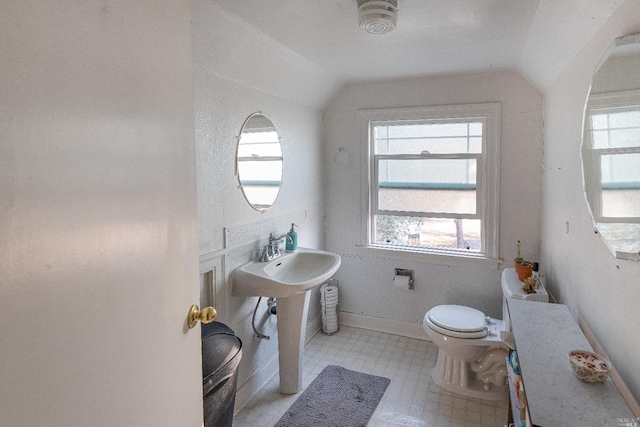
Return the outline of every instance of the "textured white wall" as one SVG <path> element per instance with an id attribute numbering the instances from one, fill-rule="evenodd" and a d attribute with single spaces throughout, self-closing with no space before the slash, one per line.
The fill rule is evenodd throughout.
<path id="1" fill-rule="evenodd" d="M 323 193 L 322 111 L 309 105 L 318 102 L 315 98 L 321 85 L 329 83 L 319 70 L 310 70 L 310 65 L 300 57 L 275 45 L 261 33 L 251 29 L 228 14 L 220 14 L 212 2 L 193 1 L 193 27 L 196 154 L 201 255 L 219 251 L 225 259 L 225 279 L 221 293 L 223 297 L 219 319 L 233 329 L 243 341 L 243 357 L 239 373 L 240 386 L 277 356 L 277 319 L 266 315 L 266 304 L 264 298 L 255 319 L 259 330 L 272 337 L 268 340 L 254 340 L 251 319 L 257 298 L 232 297 L 230 276 L 233 269 L 254 258 L 258 247 L 265 244 L 270 232 L 286 232 L 288 227 L 275 230 L 264 224 L 261 231 L 260 220 L 291 214 L 293 223 L 294 213 L 306 210 L 307 222 L 298 229 L 300 246 L 319 248 L 324 247 L 324 218 L 326 214 Z M 275 204 L 265 214 L 256 211 L 246 202 L 235 175 L 236 138 L 246 117 L 259 110 L 272 120 L 281 139 L 284 159 L 283 184 Z M 258 221 L 258 230 L 263 240 L 227 251 L 223 246 L 223 228 L 253 221 Z M 319 298 L 317 290 L 313 295 L 308 317 L 313 320 L 319 316 Z M 292 99 L 297 83 L 306 87 L 297 99 Z M 298 75 L 295 70 L 306 72 Z"/>
<path id="2" fill-rule="evenodd" d="M 592 223 L 583 194 L 580 153 L 583 111 L 594 69 L 614 38 L 639 31 L 640 2 L 635 0 L 625 2 L 578 54 L 545 95 L 545 157 L 542 244 L 542 265 L 550 289 L 561 302 L 568 305 L 577 319 L 591 329 L 628 385 L 637 400 L 640 396 L 640 311 L 637 306 L 640 299 L 640 263 L 615 259 L 593 231 Z M 569 222 L 569 233 L 564 227 Z"/>
<path id="3" fill-rule="evenodd" d="M 516 72 L 505 71 L 452 76 L 430 77 L 408 80 L 348 85 L 336 98 L 326 111 L 326 155 L 330 156 L 342 146 L 352 156 L 347 167 L 337 168 L 328 164 L 327 187 L 328 211 L 327 230 L 327 249 L 343 255 L 343 264 L 337 275 L 341 283 L 341 311 L 419 324 L 428 309 L 438 304 L 457 303 L 475 307 L 492 316 L 501 317 L 500 271 L 495 263 L 455 263 L 422 259 L 418 256 L 398 254 L 392 257 L 356 248 L 361 241 L 361 197 L 368 184 L 362 181 L 358 113 L 360 109 L 498 102 L 502 103 L 501 136 L 500 256 L 509 268 L 515 255 L 515 241 L 522 240 L 524 257 L 535 260 L 539 258 L 539 245 L 542 177 L 542 95 Z M 395 267 L 415 269 L 416 290 L 412 291 L 395 290 L 391 285 Z"/>

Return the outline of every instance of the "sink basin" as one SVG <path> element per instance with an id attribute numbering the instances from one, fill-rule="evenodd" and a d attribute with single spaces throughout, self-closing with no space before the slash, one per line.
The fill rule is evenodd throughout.
<path id="1" fill-rule="evenodd" d="M 299 247 L 295 252 L 285 254 L 268 262 L 252 261 L 235 269 L 233 273 L 232 295 L 239 297 L 278 297 L 277 304 L 278 353 L 279 361 L 280 392 L 286 394 L 298 393 L 302 388 L 302 381 L 304 338 L 311 289 L 323 283 L 337 271 L 341 264 L 341 256 L 329 252 Z"/>
<path id="2" fill-rule="evenodd" d="M 236 268 L 234 272 L 232 292 L 232 296 L 249 297 L 257 296 L 270 297 L 287 297 L 306 292 L 314 287 L 323 283 L 337 271 L 341 264 L 341 259 L 339 255 L 324 251 L 299 247 L 295 252 L 285 254 L 268 262 L 253 261 Z"/>

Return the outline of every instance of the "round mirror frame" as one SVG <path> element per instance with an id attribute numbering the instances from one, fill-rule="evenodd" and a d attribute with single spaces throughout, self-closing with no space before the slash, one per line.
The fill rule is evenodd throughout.
<path id="1" fill-rule="evenodd" d="M 281 187 L 283 170 L 283 157 L 280 139 L 273 123 L 268 117 L 258 111 L 249 115 L 244 122 L 237 139 L 236 162 L 236 173 L 240 187 L 246 200 L 253 209 L 263 212 L 270 208 L 275 203 Z"/>
<path id="2" fill-rule="evenodd" d="M 581 150 L 584 193 L 596 231 L 614 256 L 621 259 L 640 260 L 640 73 L 636 72 L 640 64 L 640 34 L 632 34 L 616 39 L 596 68 L 585 106 Z"/>

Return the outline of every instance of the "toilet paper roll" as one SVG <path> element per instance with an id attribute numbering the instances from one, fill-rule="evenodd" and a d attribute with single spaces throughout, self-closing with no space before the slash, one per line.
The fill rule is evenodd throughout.
<path id="1" fill-rule="evenodd" d="M 409 276 L 402 276 L 396 275 L 393 280 L 393 284 L 394 288 L 398 289 L 407 290 L 409 289 Z"/>
<path id="2" fill-rule="evenodd" d="M 321 289 L 321 303 L 326 304 L 337 303 L 338 299 L 338 288 L 334 286 L 330 286 L 324 285 Z"/>

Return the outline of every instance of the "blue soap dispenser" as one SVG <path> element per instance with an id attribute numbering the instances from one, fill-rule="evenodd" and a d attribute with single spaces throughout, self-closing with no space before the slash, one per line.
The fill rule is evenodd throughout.
<path id="1" fill-rule="evenodd" d="M 290 231 L 287 234 L 289 238 L 286 241 L 286 251 L 288 252 L 292 252 L 296 250 L 297 248 L 297 233 L 294 228 L 298 226 L 293 223 L 292 222 Z"/>

